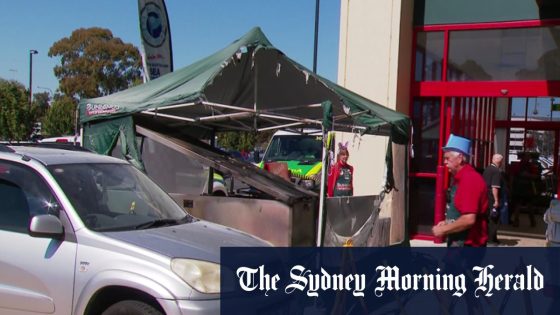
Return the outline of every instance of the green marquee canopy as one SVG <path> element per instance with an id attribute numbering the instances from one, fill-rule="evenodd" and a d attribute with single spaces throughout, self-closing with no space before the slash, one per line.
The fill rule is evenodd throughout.
<path id="1" fill-rule="evenodd" d="M 223 49 L 197 62 L 151 81 L 108 96 L 82 100 L 79 105 L 79 119 L 83 129 L 83 146 L 100 153 L 109 155 L 116 142 L 120 138 L 122 154 L 133 164 L 143 170 L 143 165 L 136 141 L 135 124 L 147 128 L 158 125 L 199 138 L 211 138 L 216 132 L 229 131 L 261 131 L 275 129 L 311 128 L 388 136 L 391 140 L 386 154 L 387 172 L 385 190 L 389 191 L 394 187 L 392 143 L 408 145 L 411 127 L 410 120 L 407 116 L 369 100 L 318 75 L 296 62 L 274 47 L 259 28 L 254 28 L 246 34 Z M 320 206 L 318 241 L 320 245 L 324 206 Z M 322 160 L 326 163 L 325 153 Z"/>
<path id="2" fill-rule="evenodd" d="M 332 129 L 340 131 L 352 131 L 364 134 L 376 134 L 390 136 L 392 141 L 399 144 L 409 143 L 410 121 L 407 116 L 371 101 L 320 76 L 294 61 L 273 46 L 258 26 L 225 48 L 195 63 L 152 81 L 103 97 L 82 100 L 79 105 L 79 120 L 84 127 L 85 145 L 88 146 L 88 134 L 95 124 L 96 131 L 102 131 L 105 124 L 111 129 L 115 127 L 115 119 L 120 118 L 117 125 L 123 126 L 124 117 L 139 116 L 155 118 L 174 126 L 191 129 L 193 134 L 200 137 L 207 136 L 220 131 L 259 131 L 268 129 L 309 127 L 320 128 L 323 121 L 323 105 L 331 103 L 333 119 Z"/>

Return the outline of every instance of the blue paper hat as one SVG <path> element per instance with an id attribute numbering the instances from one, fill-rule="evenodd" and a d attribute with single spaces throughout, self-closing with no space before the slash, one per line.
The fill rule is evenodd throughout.
<path id="1" fill-rule="evenodd" d="M 449 138 L 446 146 L 441 149 L 445 152 L 448 151 L 455 151 L 461 153 L 465 155 L 470 156 L 471 140 L 469 140 L 469 139 L 451 134 Z"/>

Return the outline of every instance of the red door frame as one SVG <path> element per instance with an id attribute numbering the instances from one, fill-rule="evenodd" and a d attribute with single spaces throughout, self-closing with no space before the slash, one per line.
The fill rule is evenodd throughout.
<path id="1" fill-rule="evenodd" d="M 459 30 L 477 30 L 540 27 L 560 25 L 560 19 L 553 20 L 538 20 L 486 23 L 470 24 L 434 25 L 415 27 L 413 35 L 412 64 L 410 104 L 414 104 L 414 98 L 441 97 L 440 110 L 441 118 L 439 148 L 443 147 L 445 141 L 451 133 L 451 98 L 454 97 L 462 102 L 477 100 L 475 118 L 471 116 L 471 111 L 465 112 L 465 106 L 455 106 L 454 126 L 461 126 L 459 117 L 468 117 L 472 119 L 482 119 L 484 123 L 482 131 L 482 138 L 489 140 L 484 145 L 488 148 L 484 151 L 484 161 L 489 160 L 492 154 L 493 142 L 492 136 L 495 128 L 500 127 L 507 128 L 509 137 L 509 128 L 522 124 L 531 130 L 532 122 L 494 121 L 495 106 L 496 98 L 529 97 L 560 96 L 560 81 L 487 81 L 447 82 L 447 71 L 449 44 L 449 32 Z M 418 32 L 429 32 L 432 31 L 444 31 L 444 47 L 442 65 L 442 76 L 441 81 L 415 81 L 415 69 L 416 41 Z M 443 163 L 441 150 L 438 154 L 438 165 L 435 173 L 409 173 L 410 178 L 427 177 L 435 178 L 436 186 L 434 217 L 434 224 L 438 222 L 444 218 L 445 201 L 443 197 L 448 186 L 449 177 Z M 560 128 L 560 124 L 551 122 L 549 127 L 555 130 L 558 137 Z M 411 238 L 431 238 L 431 236 L 421 235 L 411 235 Z M 409 106 L 409 114 L 412 118 L 412 108 Z M 537 129 L 543 129 L 542 121 Z M 481 143 L 477 143 L 477 151 Z M 558 146 L 558 138 L 555 145 Z"/>

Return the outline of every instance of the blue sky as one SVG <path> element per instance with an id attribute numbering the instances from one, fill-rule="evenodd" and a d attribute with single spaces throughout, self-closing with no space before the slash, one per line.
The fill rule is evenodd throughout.
<path id="1" fill-rule="evenodd" d="M 296 61 L 311 69 L 313 64 L 313 55 L 315 0 L 166 0 L 173 45 L 174 68 L 178 69 L 188 65 L 226 46 L 249 31 L 253 26 L 259 26 L 274 45 Z M 2 50 L 0 48 L 0 78 L 19 81 L 27 87 L 29 83 L 29 49 L 36 49 L 39 53 L 33 56 L 33 92 L 55 91 L 59 83 L 53 72 L 54 66 L 60 64 L 59 59 L 48 57 L 48 51 L 54 42 L 71 35 L 72 31 L 79 28 L 100 27 L 110 29 L 115 36 L 140 48 L 140 39 L 137 0 L 18 0 L 3 2 L 0 18 L 4 27 Z M 336 82 L 338 53 L 340 9 L 340 0 L 321 0 L 320 5 L 320 16 L 317 73 Z"/>

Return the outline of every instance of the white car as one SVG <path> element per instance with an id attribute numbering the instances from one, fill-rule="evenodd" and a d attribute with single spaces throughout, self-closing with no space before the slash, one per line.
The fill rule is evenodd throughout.
<path id="1" fill-rule="evenodd" d="M 220 246 L 270 246 L 265 241 L 241 232 L 194 218 L 178 205 L 147 176 L 123 160 L 87 152 L 34 147 L 0 145 L 0 315 L 21 314 L 104 314 L 218 314 L 220 310 Z"/>
<path id="2" fill-rule="evenodd" d="M 58 137 L 54 137 L 44 138 L 39 141 L 41 143 L 63 143 L 74 144 L 78 146 L 80 145 L 80 137 L 78 136 L 60 136 Z"/>

